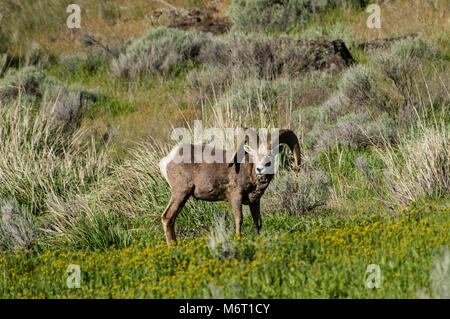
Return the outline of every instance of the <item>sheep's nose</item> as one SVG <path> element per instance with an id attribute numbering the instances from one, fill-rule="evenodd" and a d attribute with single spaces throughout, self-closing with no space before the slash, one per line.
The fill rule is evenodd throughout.
<path id="1" fill-rule="evenodd" d="M 263 167 L 257 167 L 256 169 L 257 173 L 261 173 L 263 169 Z"/>

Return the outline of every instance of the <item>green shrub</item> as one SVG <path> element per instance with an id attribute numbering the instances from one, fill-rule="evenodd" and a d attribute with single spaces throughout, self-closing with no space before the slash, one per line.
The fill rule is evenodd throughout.
<path id="1" fill-rule="evenodd" d="M 122 248 L 129 246 L 131 244 L 132 238 L 127 223 L 127 219 L 111 212 L 95 212 L 91 215 L 82 214 L 81 212 L 79 218 L 75 217 L 71 224 L 72 227 L 67 227 L 64 234 L 64 240 L 68 241 L 75 247 L 79 248 L 100 249 L 104 249 L 114 245 L 115 247 Z"/>

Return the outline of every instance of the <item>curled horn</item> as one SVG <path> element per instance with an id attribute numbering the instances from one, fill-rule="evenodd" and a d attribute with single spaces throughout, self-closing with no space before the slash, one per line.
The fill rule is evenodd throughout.
<path id="1" fill-rule="evenodd" d="M 244 145 L 247 143 L 255 142 L 257 146 L 259 143 L 259 137 L 255 130 L 254 130 L 250 128 L 242 128 L 239 132 L 237 138 L 237 147 L 234 152 L 233 156 L 229 162 L 229 166 L 233 165 L 235 163 L 241 163 L 245 155 Z"/>
<path id="2" fill-rule="evenodd" d="M 294 132 L 290 130 L 286 129 L 282 129 L 280 130 L 279 131 L 278 138 L 274 139 L 271 144 L 269 146 L 272 151 L 281 144 L 287 144 L 289 147 L 294 156 L 294 164 L 296 167 L 300 166 L 301 162 L 301 155 L 299 143 L 298 139 Z"/>

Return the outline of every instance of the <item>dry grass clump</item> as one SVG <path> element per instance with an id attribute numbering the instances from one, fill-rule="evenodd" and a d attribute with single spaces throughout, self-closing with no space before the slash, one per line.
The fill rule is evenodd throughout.
<path id="1" fill-rule="evenodd" d="M 433 198 L 442 198 L 446 196 L 450 193 L 450 143 L 448 126 L 443 123 L 439 123 L 433 127 L 422 127 L 418 133 L 414 133 L 411 138 L 403 137 L 396 150 L 389 144 L 384 152 L 380 152 L 380 156 L 383 160 L 386 166 L 385 182 L 389 192 L 389 200 L 400 205 L 426 197 Z"/>
<path id="2" fill-rule="evenodd" d="M 50 232 L 78 245 L 77 240 L 96 246 L 102 238 L 108 238 L 112 241 L 122 242 L 128 240 L 129 235 L 123 228 L 125 223 L 137 217 L 146 215 L 154 218 L 154 227 L 160 226 L 159 217 L 170 197 L 170 189 L 159 171 L 158 160 L 155 149 L 141 144 L 132 154 L 130 158 L 122 163 L 115 163 L 108 160 L 108 173 L 104 172 L 93 184 L 89 189 L 81 189 L 71 193 L 70 196 L 50 196 L 48 202 L 47 228 Z M 115 229 L 108 230 L 109 226 Z"/>
<path id="3" fill-rule="evenodd" d="M 302 82 L 293 80 L 279 78 L 273 81 L 252 78 L 244 81 L 244 83 L 234 82 L 231 87 L 215 105 L 222 109 L 229 107 L 238 113 L 243 114 L 247 114 L 251 113 L 255 114 L 258 112 L 267 116 L 272 113 L 280 109 L 288 109 L 291 101 L 298 101 L 302 92 Z"/>
<path id="4" fill-rule="evenodd" d="M 74 194 L 86 192 L 92 184 L 99 180 L 100 176 L 105 175 L 107 168 L 106 157 L 95 150 L 95 145 L 87 141 L 82 130 L 70 136 L 62 132 L 62 127 L 58 127 L 53 124 L 52 116 L 55 104 L 44 104 L 37 110 L 33 110 L 18 99 L 14 103 L 3 105 L 0 109 L 0 177 L 0 198 L 14 197 L 19 203 L 31 208 L 33 213 L 40 214 L 48 210 L 48 199 L 52 197 L 65 198 Z"/>
<path id="5" fill-rule="evenodd" d="M 234 81 L 242 81 L 245 77 L 242 71 L 236 68 L 224 68 L 220 66 L 212 65 L 205 65 L 198 68 L 194 69 L 189 72 L 186 77 L 187 84 L 193 95 L 195 95 L 195 99 L 201 103 L 204 103 L 215 99 Z"/>
<path id="6" fill-rule="evenodd" d="M 378 38 L 388 38 L 394 35 L 405 35 L 418 32 L 424 37 L 440 43 L 442 48 L 448 47 L 449 40 L 447 35 L 450 25 L 449 14 L 450 12 L 447 0 L 435 0 L 431 1 L 415 0 L 407 0 L 405 1 L 378 1 L 381 8 L 382 16 L 382 27 L 369 29 L 367 26 L 367 20 L 368 14 L 364 11 L 353 15 L 353 22 L 349 25 L 358 38 L 368 40 Z"/>
<path id="7" fill-rule="evenodd" d="M 313 72 L 309 77 L 299 78 L 280 77 L 273 79 L 255 77 L 237 73 L 230 81 L 228 85 L 221 87 L 217 91 L 212 88 L 214 94 L 210 106 L 211 112 L 217 115 L 221 112 L 220 123 L 225 116 L 227 123 L 231 119 L 230 127 L 234 127 L 238 123 L 242 125 L 254 125 L 259 126 L 270 125 L 287 126 L 304 130 L 305 115 L 303 110 L 322 103 L 333 91 L 336 85 L 335 77 L 325 72 Z M 204 114 L 208 113 L 209 109 L 205 108 Z M 214 121 L 213 126 L 218 122 Z"/>

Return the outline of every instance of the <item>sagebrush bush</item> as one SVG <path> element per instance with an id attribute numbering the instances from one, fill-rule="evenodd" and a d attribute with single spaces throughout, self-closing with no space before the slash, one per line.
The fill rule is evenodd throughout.
<path id="1" fill-rule="evenodd" d="M 312 212 L 317 208 L 325 205 L 329 198 L 330 192 L 331 181 L 329 177 L 324 171 L 310 167 L 307 168 L 303 167 L 300 171 L 296 172 L 292 171 L 288 171 L 276 177 L 269 186 L 268 191 L 268 206 L 277 212 L 298 216 Z"/>
<path id="2" fill-rule="evenodd" d="M 15 199 L 0 200 L 0 251 L 6 251 L 10 253 L 14 253 L 21 248 L 29 250 L 37 237 L 37 228 L 34 223 L 32 215 L 24 205 L 20 206 Z"/>
<path id="3" fill-rule="evenodd" d="M 327 125 L 334 124 L 342 117 L 351 113 L 370 112 L 376 118 L 383 113 L 388 113 L 391 118 L 395 119 L 402 129 L 412 124 L 417 118 L 417 111 L 428 112 L 425 107 L 422 96 L 426 95 L 431 104 L 437 106 L 445 104 L 442 100 L 446 90 L 443 82 L 438 83 L 441 76 L 439 69 L 445 70 L 446 66 L 440 63 L 434 64 L 440 55 L 439 50 L 432 44 L 419 39 L 402 41 L 394 46 L 388 51 L 375 53 L 366 65 L 357 65 L 349 68 L 343 72 L 338 84 L 338 90 L 327 100 L 320 107 L 322 119 Z"/>
<path id="4" fill-rule="evenodd" d="M 104 50 L 100 49 L 91 49 L 86 53 L 80 52 L 70 55 L 65 55 L 60 57 L 59 63 L 61 66 L 61 75 L 66 77 L 72 75 L 79 74 L 85 75 L 92 74 L 102 68 L 107 66 L 113 56 L 109 53 Z M 119 55 L 120 53 L 116 54 Z"/>
<path id="5" fill-rule="evenodd" d="M 429 64 L 435 62 L 440 55 L 439 49 L 433 44 L 419 38 L 417 39 L 402 41 L 395 45 L 388 51 L 379 53 L 375 56 L 374 61 L 375 67 L 379 68 L 383 74 L 393 81 L 393 82 L 402 95 L 406 98 L 411 97 L 414 92 L 413 87 L 414 81 L 420 65 Z"/>
<path id="6" fill-rule="evenodd" d="M 339 117 L 344 115 L 349 112 L 342 102 L 343 98 L 341 92 L 337 92 L 332 95 L 320 105 L 319 109 L 321 120 L 325 123 L 335 123 Z"/>
<path id="7" fill-rule="evenodd" d="M 450 299 L 450 250 L 447 248 L 442 256 L 435 261 L 434 266 L 432 270 L 431 277 L 431 285 L 430 290 L 433 296 L 433 297 L 443 299 Z"/>
<path id="8" fill-rule="evenodd" d="M 350 68 L 344 72 L 339 83 L 339 90 L 342 94 L 342 102 L 348 105 L 349 108 L 357 109 L 361 109 L 365 107 L 369 107 L 376 98 L 376 80 L 370 69 L 362 65 L 357 65 L 357 66 Z"/>
<path id="9" fill-rule="evenodd" d="M 384 106 L 386 102 L 386 98 L 379 89 L 378 84 L 378 80 L 371 69 L 363 65 L 356 65 L 344 71 L 338 83 L 338 90 L 327 99 L 320 107 L 321 117 L 324 122 L 329 123 L 336 123 L 339 118 L 353 112 L 370 112 L 375 114 L 384 111 Z"/>
<path id="10" fill-rule="evenodd" d="M 386 143 L 395 143 L 398 133 L 397 127 L 395 122 L 387 113 L 383 113 L 375 119 L 369 112 L 360 112 L 354 113 L 352 112 L 340 117 L 335 124 L 326 124 L 318 122 L 307 135 L 306 142 L 309 147 L 313 147 L 316 152 L 321 152 L 329 150 L 338 143 L 358 149 L 369 146 L 380 146 Z"/>
<path id="11" fill-rule="evenodd" d="M 261 79 L 257 77 L 247 77 L 243 74 L 239 74 L 244 78 L 235 77 L 230 80 L 230 84 L 222 88 L 223 92 L 214 102 L 213 108 L 221 110 L 230 109 L 242 116 L 247 117 L 262 115 L 266 117 L 270 114 L 275 121 L 277 116 L 290 123 L 297 125 L 301 118 L 301 114 L 303 108 L 313 105 L 317 105 L 324 101 L 332 91 L 334 86 L 332 76 L 326 74 L 321 72 L 311 73 L 311 76 L 303 79 L 298 78 L 280 77 L 271 80 L 266 78 Z"/>
<path id="12" fill-rule="evenodd" d="M 222 61 L 221 56 L 226 55 L 227 50 L 223 43 L 218 38 L 214 38 L 211 34 L 207 34 L 197 31 L 184 31 L 176 29 L 158 28 L 151 29 L 147 35 L 130 44 L 124 53 L 120 54 L 118 58 L 112 60 L 111 65 L 111 70 L 114 75 L 127 78 L 135 79 L 139 76 L 147 74 L 166 74 L 174 71 L 177 67 L 181 68 L 190 63 L 194 64 L 202 62 L 213 61 L 216 63 Z"/>
<path id="13" fill-rule="evenodd" d="M 341 69 L 347 66 L 350 62 L 335 52 L 336 49 L 333 43 L 325 41 L 315 41 L 299 40 L 294 37 L 289 36 L 275 37 L 259 34 L 254 34 L 232 33 L 227 38 L 230 48 L 230 55 L 229 62 L 231 65 L 245 69 L 251 67 L 256 69 L 260 78 L 275 78 L 279 76 L 297 77 L 320 70 L 327 69 L 334 71 Z"/>
<path id="14" fill-rule="evenodd" d="M 341 43 L 333 43 L 325 41 L 304 41 L 288 36 L 276 38 L 260 34 L 233 33 L 225 36 L 215 36 L 197 31 L 185 31 L 174 29 L 159 28 L 151 29 L 147 35 L 131 43 L 126 50 L 111 62 L 110 69 L 115 76 L 133 79 L 149 74 L 157 75 L 166 74 L 174 74 L 182 70 L 202 64 L 213 66 L 219 71 L 232 74 L 240 73 L 255 76 L 259 78 L 275 78 L 279 76 L 297 77 L 304 74 L 324 69 L 340 70 L 352 62 L 350 58 L 336 54 L 336 46 L 341 46 Z"/>
<path id="15" fill-rule="evenodd" d="M 13 103 L 20 96 L 22 100 L 28 101 L 34 108 L 50 105 L 52 118 L 58 124 L 64 124 L 63 130 L 68 131 L 72 131 L 78 126 L 82 116 L 87 112 L 98 98 L 98 94 L 92 92 L 87 90 L 80 85 L 73 85 L 67 86 L 57 79 L 49 75 L 44 71 L 34 66 L 30 66 L 18 70 L 14 69 L 10 69 L 0 81 L 0 100 L 4 103 Z"/>
<path id="16" fill-rule="evenodd" d="M 208 237 L 209 241 L 208 245 L 212 253 L 222 260 L 231 259 L 235 257 L 236 251 L 236 246 L 233 245 L 233 223 L 226 219 L 227 215 L 219 211 L 217 211 L 215 215 L 215 221 L 212 229 Z"/>

